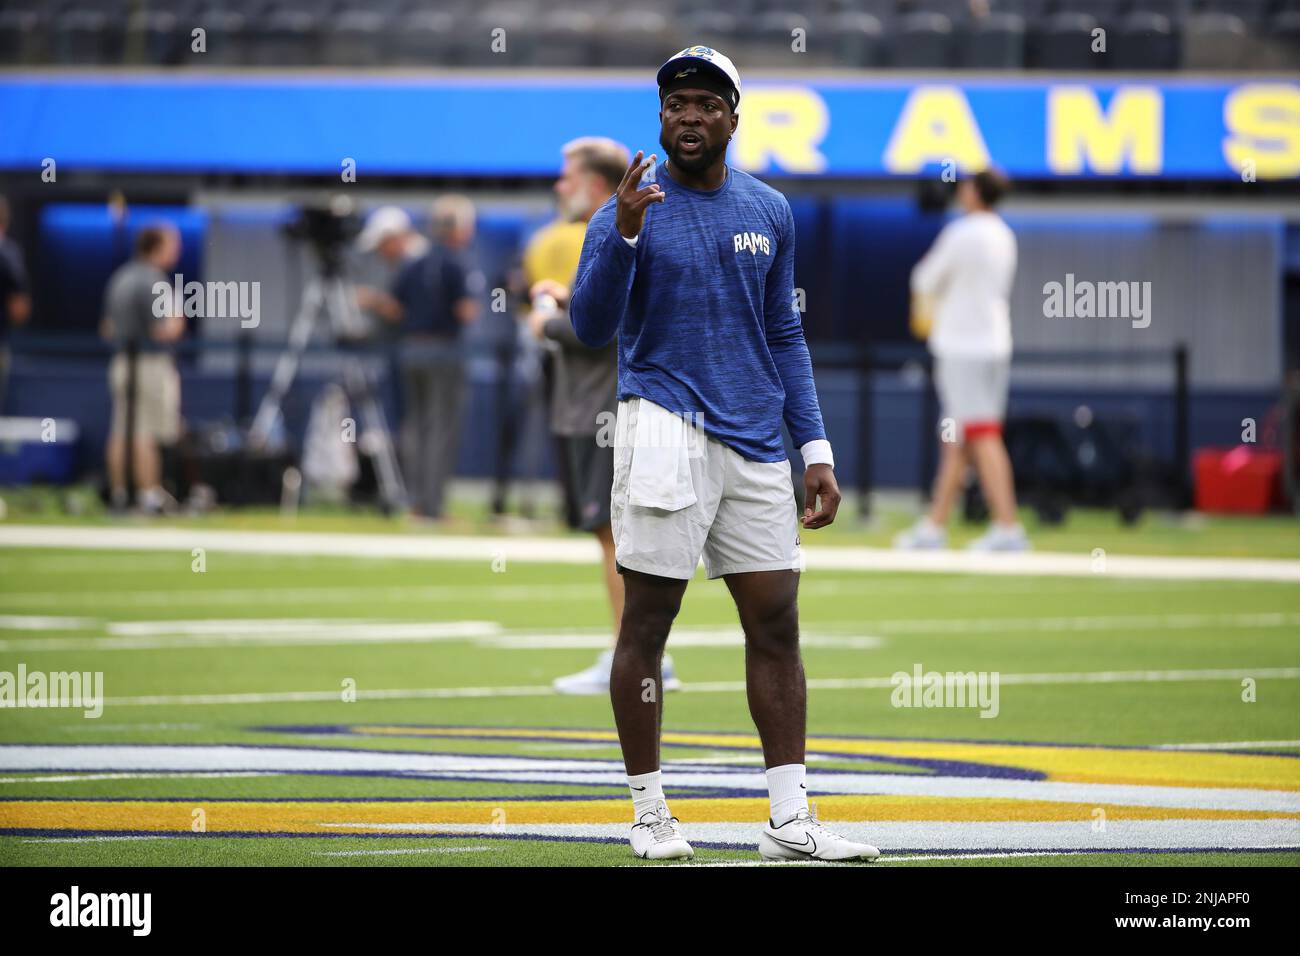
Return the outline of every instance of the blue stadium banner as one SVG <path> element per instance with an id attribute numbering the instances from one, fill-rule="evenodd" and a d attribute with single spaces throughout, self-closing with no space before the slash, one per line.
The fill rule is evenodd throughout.
<path id="1" fill-rule="evenodd" d="M 59 170 L 340 174 L 354 164 L 358 181 L 369 175 L 550 175 L 557 170 L 560 146 L 579 135 L 607 135 L 648 152 L 657 151 L 658 99 L 651 82 L 599 75 L 570 79 L 491 76 L 201 75 L 196 74 L 0 75 L 0 169 L 41 171 L 53 162 Z M 820 177 L 909 177 L 996 163 L 1014 176 L 1044 178 L 1192 178 L 1263 180 L 1300 178 L 1300 85 L 1293 78 L 1045 80 L 938 79 L 932 82 L 883 78 L 764 81 L 755 77 L 746 81 L 730 160 L 740 168 L 764 175 Z"/>

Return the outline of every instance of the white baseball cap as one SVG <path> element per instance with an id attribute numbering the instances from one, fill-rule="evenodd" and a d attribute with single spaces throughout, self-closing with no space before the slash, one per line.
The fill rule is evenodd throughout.
<path id="1" fill-rule="evenodd" d="M 404 234 L 413 231 L 412 221 L 408 213 L 402 208 L 395 206 L 382 206 L 371 213 L 357 239 L 357 246 L 362 253 L 372 251 L 385 239 L 391 236 Z"/>
<path id="2" fill-rule="evenodd" d="M 657 83 L 661 90 L 670 83 L 701 72 L 711 74 L 734 92 L 729 101 L 733 111 L 738 105 L 741 88 L 741 82 L 737 69 L 727 56 L 707 46 L 697 45 L 685 48 L 667 60 L 660 68 L 657 74 Z"/>

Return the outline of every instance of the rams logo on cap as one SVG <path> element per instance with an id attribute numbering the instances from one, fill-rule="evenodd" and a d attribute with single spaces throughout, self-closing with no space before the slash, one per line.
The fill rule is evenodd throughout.
<path id="1" fill-rule="evenodd" d="M 697 45 L 684 50 L 677 56 L 694 56 L 711 57 L 715 54 L 712 49 L 705 46 Z"/>

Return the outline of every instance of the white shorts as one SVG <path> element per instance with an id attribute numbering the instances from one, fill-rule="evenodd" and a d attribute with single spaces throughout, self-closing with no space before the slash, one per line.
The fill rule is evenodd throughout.
<path id="1" fill-rule="evenodd" d="M 962 427 L 964 434 L 999 430 L 1005 416 L 1009 381 L 1010 358 L 936 357 L 934 361 L 934 377 L 943 417 L 952 419 Z"/>
<path id="2" fill-rule="evenodd" d="M 649 411 L 652 418 L 672 414 L 643 398 L 633 398 L 618 403 L 611 516 L 616 558 L 619 567 L 674 579 L 691 579 L 702 556 L 710 580 L 727 574 L 774 570 L 802 570 L 796 503 L 788 460 L 769 463 L 749 461 L 725 444 L 705 434 L 697 423 L 681 423 L 691 449 L 680 452 L 680 498 L 663 502 L 671 507 L 691 498 L 695 500 L 674 509 L 631 503 L 645 493 L 633 494 L 634 485 L 644 481 L 644 468 L 632 467 L 636 454 L 644 452 L 645 426 L 639 446 L 636 430 Z"/>

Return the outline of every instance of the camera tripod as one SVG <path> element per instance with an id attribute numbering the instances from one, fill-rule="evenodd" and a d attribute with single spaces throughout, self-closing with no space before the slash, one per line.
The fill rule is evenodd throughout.
<path id="1" fill-rule="evenodd" d="M 281 419 L 283 402 L 298 372 L 302 357 L 318 320 L 324 316 L 332 336 L 338 329 L 355 328 L 357 309 L 354 290 L 337 270 L 326 268 L 323 274 L 312 278 L 305 284 L 300 308 L 291 326 L 287 347 L 277 361 L 268 390 L 260 403 L 249 432 L 249 446 L 256 450 L 265 448 L 276 425 Z M 407 495 L 387 421 L 377 396 L 371 370 L 361 358 L 345 360 L 342 384 L 352 405 L 357 411 L 363 434 L 375 443 L 373 456 L 383 509 L 389 513 L 404 511 L 408 505 Z"/>

